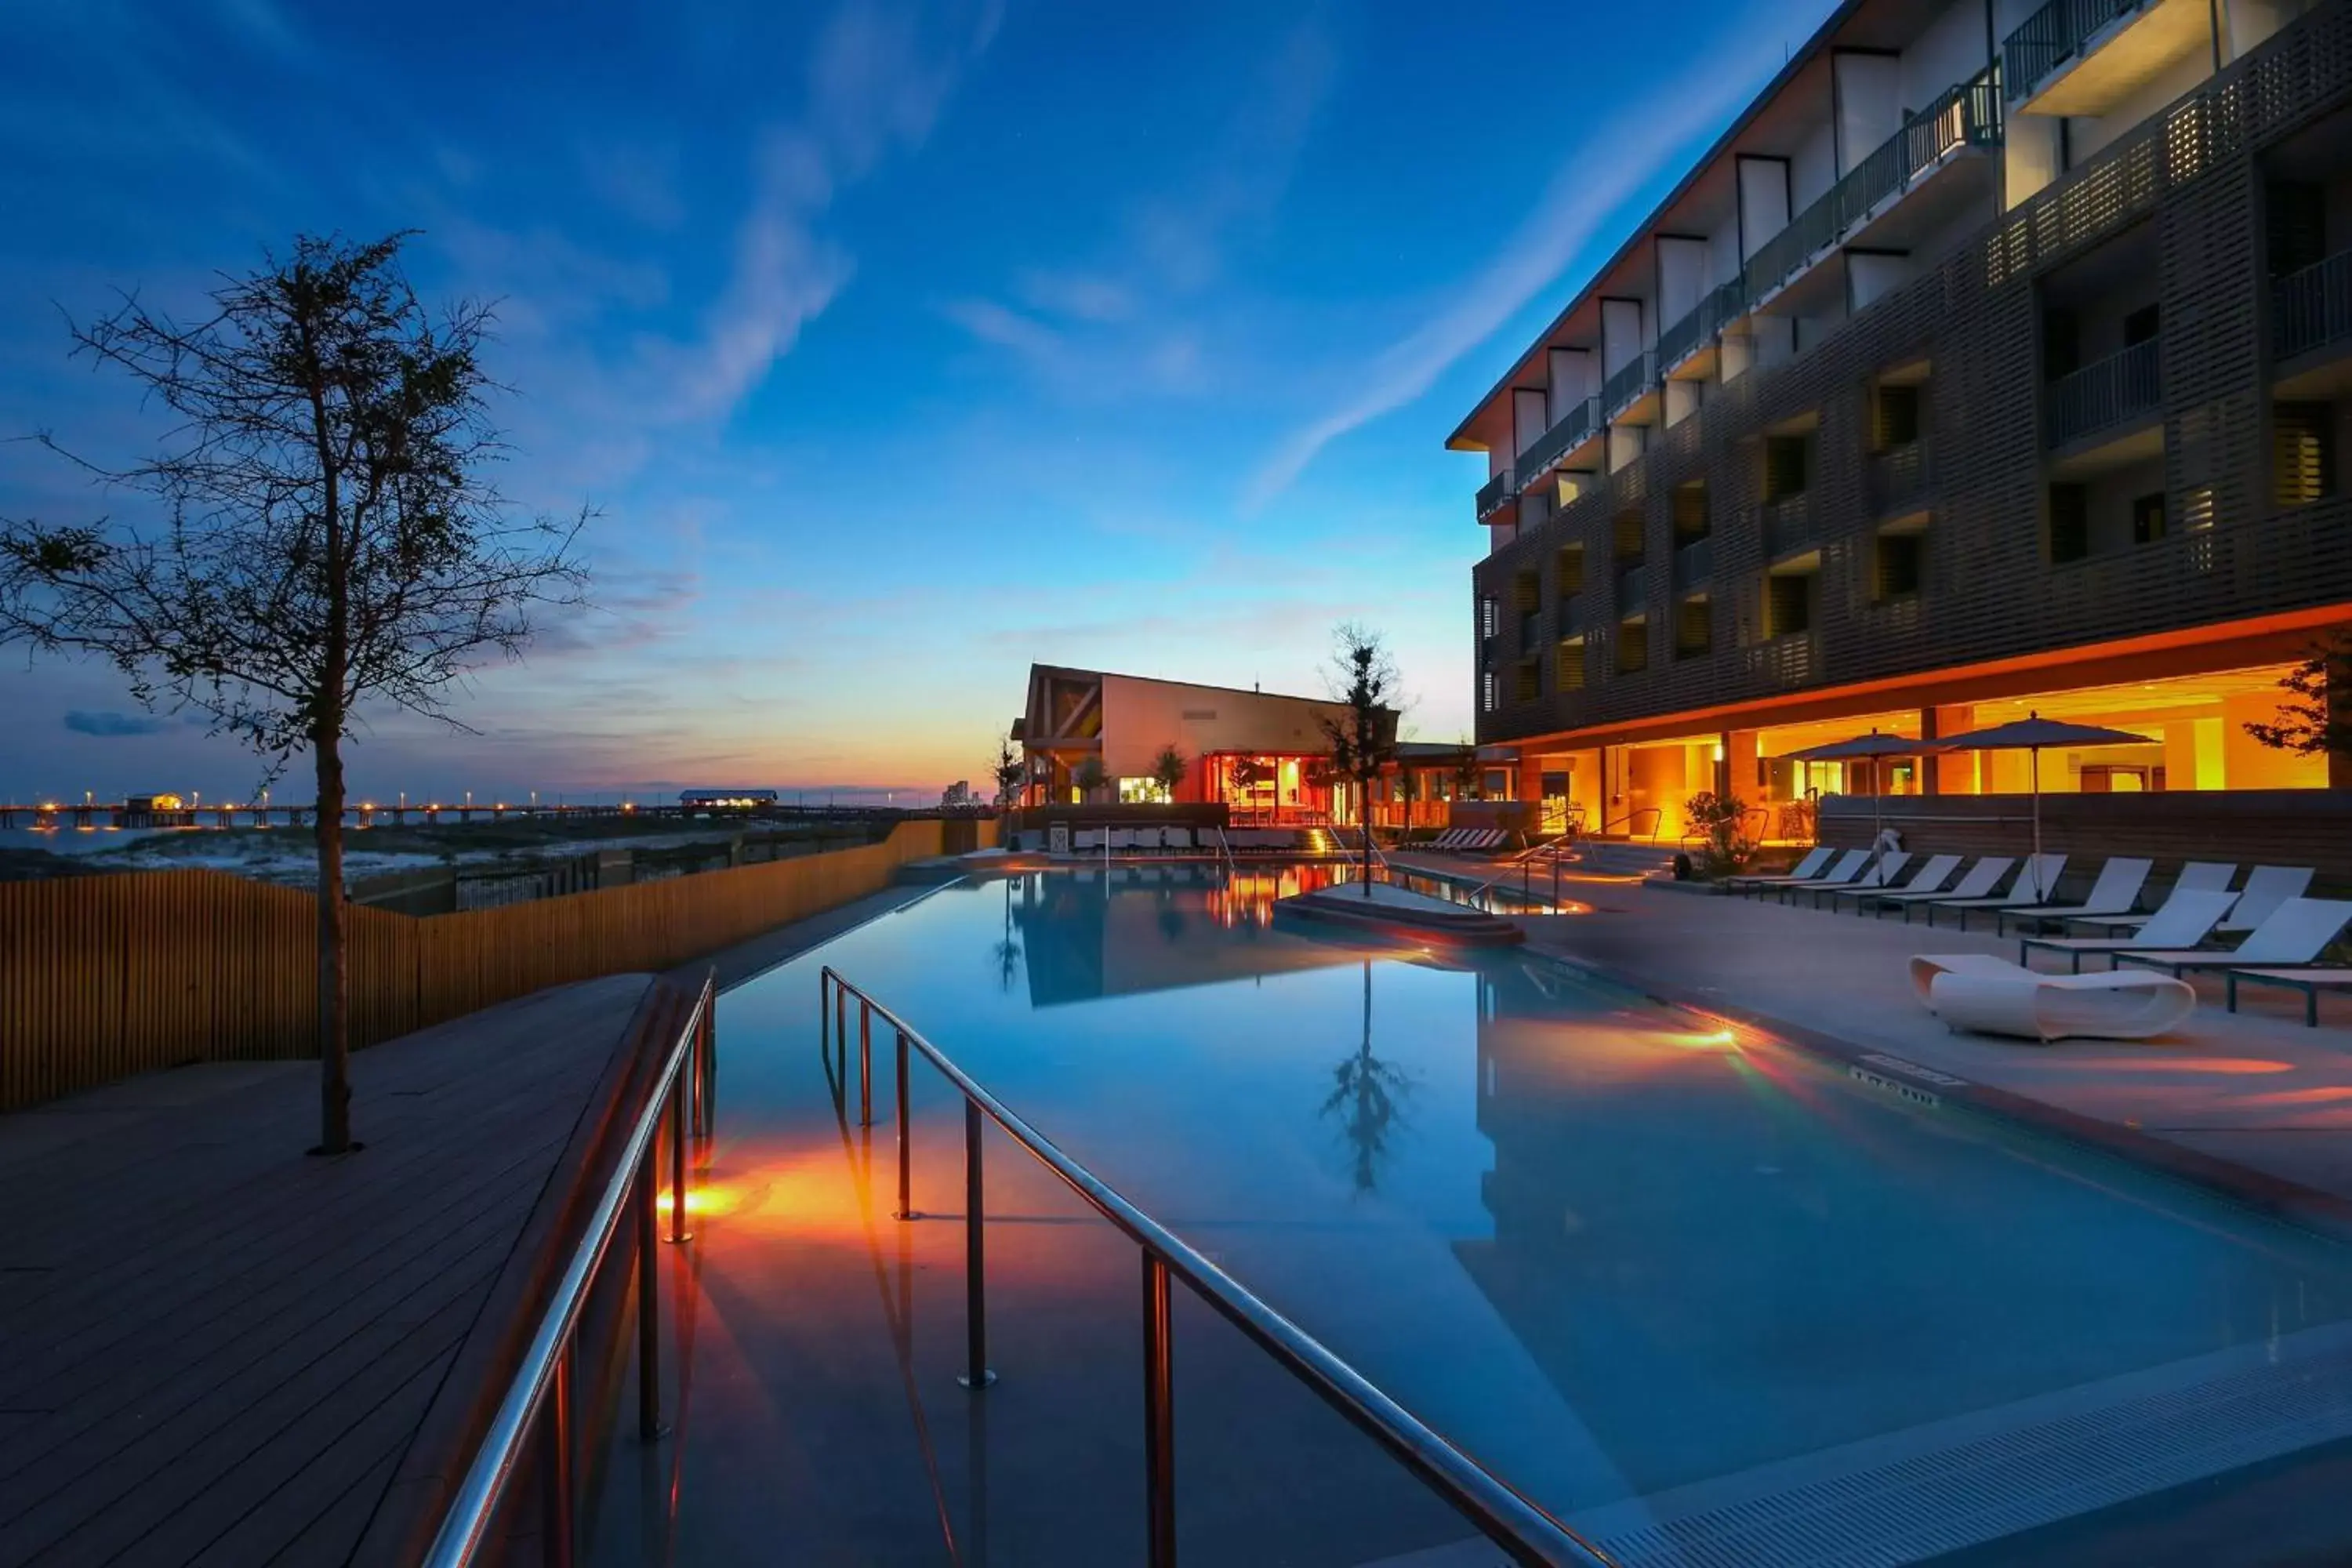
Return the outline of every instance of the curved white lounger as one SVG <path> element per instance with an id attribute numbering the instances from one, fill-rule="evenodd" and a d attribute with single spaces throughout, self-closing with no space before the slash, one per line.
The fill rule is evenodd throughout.
<path id="1" fill-rule="evenodd" d="M 2063 975 L 2040 973 L 1998 957 L 1981 954 L 1914 955 L 1909 963 L 1912 984 L 1925 1005 L 1954 1029 L 2033 1038 L 2044 1043 L 2066 1037 L 2138 1039 L 2166 1033 L 2184 1020 L 2195 1006 L 2195 990 L 2186 983 L 2148 972 L 2129 971 Z M 2143 975 L 2170 984 L 2144 984 Z"/>

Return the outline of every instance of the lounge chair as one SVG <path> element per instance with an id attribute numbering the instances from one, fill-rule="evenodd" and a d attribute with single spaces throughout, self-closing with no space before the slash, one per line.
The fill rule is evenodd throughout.
<path id="1" fill-rule="evenodd" d="M 2302 897 L 2315 875 L 2311 868 L 2257 866 L 2252 869 L 2234 908 L 2216 931 L 2223 936 L 2242 935 L 2257 928 L 2286 901 Z"/>
<path id="2" fill-rule="evenodd" d="M 2352 901 L 2293 898 L 2284 901 L 2232 951 L 2165 950 L 2134 951 L 2116 953 L 2114 963 L 2162 970 L 2176 976 L 2200 970 L 2294 969 L 2309 966 L 2352 921 Z"/>
<path id="3" fill-rule="evenodd" d="M 2167 976 L 2108 972 L 2065 975 L 2043 974 L 1990 954 L 1916 955 L 1910 960 L 1911 980 L 1923 1003 L 1952 1029 L 2021 1037 L 2045 1043 L 2069 1036 L 2134 1040 L 2165 1033 L 2181 1022 L 2195 1007 L 2195 993 L 2188 984 Z"/>
<path id="4" fill-rule="evenodd" d="M 2185 891 L 2227 891 L 2237 870 L 2235 863 L 2211 862 L 2188 862 L 2175 878 L 2167 896 Z M 2080 914 L 2064 917 L 2064 925 L 2083 928 L 2094 934 L 2111 932 L 2127 934 L 2147 925 L 2152 911 L 2141 910 L 2102 914 Z"/>
<path id="5" fill-rule="evenodd" d="M 1785 904 L 1787 893 L 1793 891 L 1811 891 L 1821 888 L 1851 885 L 1860 878 L 1873 857 L 1873 850 L 1863 848 L 1843 851 L 1822 874 L 1811 879 L 1772 884 L 1762 890 L 1779 895 Z"/>
<path id="6" fill-rule="evenodd" d="M 2030 963 L 2033 950 L 2063 953 L 2070 957 L 2072 973 L 2080 973 L 2084 956 L 2102 953 L 2112 959 L 2117 953 L 2145 948 L 2184 949 L 2204 941 L 2219 921 L 2227 914 L 2237 895 L 2227 891 L 2176 891 L 2137 935 L 2119 937 L 2022 937 L 2021 942 L 2019 963 Z"/>
<path id="7" fill-rule="evenodd" d="M 1806 880 L 1819 875 L 1837 852 L 1832 847 L 1818 846 L 1810 851 L 1787 873 L 1736 876 L 1727 879 L 1724 885 L 1730 890 L 1745 892 L 1773 884 Z"/>
<path id="8" fill-rule="evenodd" d="M 2305 1026 L 2317 1026 L 2318 993 L 2324 989 L 2352 989 L 2352 966 L 2308 966 L 2289 968 L 2232 969 L 2225 972 L 2227 1009 L 2235 1013 L 2240 985 L 2248 982 L 2299 990 L 2305 999 Z"/>
<path id="9" fill-rule="evenodd" d="M 2007 921 L 2061 921 L 2078 915 L 2101 915 L 2132 910 L 2154 863 L 2148 858 L 2112 858 L 2105 862 L 2088 894 L 2076 905 L 2038 904 L 1996 910 L 1997 934 L 2006 935 Z"/>
<path id="10" fill-rule="evenodd" d="M 1850 885 L 1854 889 L 1870 889 L 1892 885 L 1894 880 L 1907 866 L 1914 857 L 1907 851 L 1890 851 L 1879 856 L 1861 877 Z M 1821 894 L 1825 891 L 1834 894 L 1842 889 L 1835 887 L 1792 889 L 1809 891 L 1815 908 L 1820 907 Z"/>
<path id="11" fill-rule="evenodd" d="M 1132 852 L 1136 847 L 1136 835 L 1133 829 L 1111 829 L 1109 836 L 1109 847 L 1113 853 Z"/>
<path id="12" fill-rule="evenodd" d="M 1969 914 L 1978 910 L 1996 910 L 2046 902 L 2061 874 L 2068 858 L 2063 855 L 2047 854 L 2026 857 L 2006 893 L 1993 896 L 1928 900 L 1927 905 L 1931 928 L 1936 922 L 1937 910 L 1951 909 L 1958 911 L 1961 930 L 1966 931 Z"/>
<path id="13" fill-rule="evenodd" d="M 1098 850 L 1103 847 L 1103 834 L 1097 830 L 1079 830 L 1075 833 L 1072 843 L 1074 849 L 1080 852 Z"/>
<path id="14" fill-rule="evenodd" d="M 1164 846 L 1167 849 L 1189 852 L 1194 847 L 1192 831 L 1186 827 L 1169 827 L 1162 829 Z"/>
<path id="15" fill-rule="evenodd" d="M 1928 893 L 1941 890 L 1966 858 L 1957 854 L 1941 854 L 1930 858 L 1900 889 L 1905 893 Z M 1862 903 L 1878 895 L 1883 889 L 1878 886 L 1857 886 L 1832 890 L 1832 907 L 1835 908 L 1838 900 L 1852 898 L 1857 900 L 1857 913 Z"/>
<path id="16" fill-rule="evenodd" d="M 1909 891 L 1882 892 L 1862 901 L 1879 912 L 1887 908 L 1902 908 L 1906 924 L 1910 923 L 1910 910 L 1938 900 L 1978 898 L 1986 895 L 2009 873 L 2015 863 L 2011 857 L 1988 857 L 1981 858 L 1949 891 Z"/>

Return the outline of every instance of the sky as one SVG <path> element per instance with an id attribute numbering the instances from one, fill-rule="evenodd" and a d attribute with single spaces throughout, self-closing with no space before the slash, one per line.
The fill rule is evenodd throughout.
<path id="1" fill-rule="evenodd" d="M 320 0 L 6 0 L 0 23 L 0 516 L 86 521 L 133 507 L 22 438 L 41 431 L 104 462 L 150 450 L 165 426 L 116 378 L 68 357 L 68 331 L 130 292 L 182 311 L 299 234 L 414 232 L 404 266 L 425 298 L 496 303 L 494 417 L 513 449 L 499 482 L 523 513 L 590 508 L 591 608 L 553 623 L 522 662 L 478 670 L 451 706 L 464 731 L 372 709 L 346 758 L 354 796 L 627 793 L 717 784 L 930 797 L 953 779 L 982 780 L 1035 661 L 1319 694 L 1338 622 L 1381 631 L 1399 660 L 1411 736 L 1448 741 L 1471 731 L 1473 507 L 1486 459 L 1443 449 L 1446 434 L 1830 9 L 1828 0 L 1685 0 L 1654 7 L 1191 0 L 1178 7 L 1035 0 L 347 5 Z M 141 710 L 114 670 L 0 649 L 0 800 L 172 790 L 247 797 L 263 763 L 185 716 Z M 308 798 L 301 761 L 276 798 Z"/>

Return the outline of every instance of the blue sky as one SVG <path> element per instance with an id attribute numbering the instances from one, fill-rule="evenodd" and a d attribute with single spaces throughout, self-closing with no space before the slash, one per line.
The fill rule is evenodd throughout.
<path id="1" fill-rule="evenodd" d="M 417 230 L 408 265 L 424 292 L 499 300 L 509 493 L 529 509 L 593 507 L 594 611 L 555 626 L 524 664 L 483 671 L 456 707 L 473 735 L 376 713 L 349 759 L 360 794 L 576 793 L 700 782 L 936 790 L 982 770 L 1034 659 L 1281 689 L 1319 689 L 1331 626 L 1351 617 L 1383 630 L 1399 654 L 1416 734 L 1449 740 L 1470 727 L 1469 570 L 1483 543 L 1469 512 L 1484 458 L 1441 449 L 1454 422 L 1829 8 L 1826 1 L 1685 0 L 1670 6 L 1194 4 L 1173 7 L 1012 0 L 352 6 L 280 0 L 12 0 L 0 13 L 0 437 L 44 429 L 102 458 L 136 453 L 158 426 L 118 385 L 66 359 L 64 321 L 103 310 L 118 288 L 179 303 L 297 232 Z M 169 788 L 242 795 L 258 764 L 193 724 L 141 713 L 108 671 L 0 654 L 0 796 Z M 26 444 L 0 445 L 0 514 L 81 519 L 119 504 Z"/>

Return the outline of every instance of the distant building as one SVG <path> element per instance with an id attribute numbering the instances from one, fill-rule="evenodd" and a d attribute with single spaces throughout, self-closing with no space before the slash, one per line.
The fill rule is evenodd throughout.
<path id="1" fill-rule="evenodd" d="M 1356 819 L 1353 788 L 1327 773 L 1332 748 L 1323 721 L 1346 721 L 1349 710 L 1339 701 L 1035 664 L 1030 676 L 1026 708 L 1013 731 L 1025 756 L 1024 805 L 1094 803 L 1226 803 L 1236 822 L 1305 822 Z M 1184 777 L 1171 790 L 1156 777 L 1160 757 L 1171 747 L 1184 764 Z M 1103 782 L 1089 794 L 1078 782 L 1090 761 L 1099 766 Z"/>
<path id="2" fill-rule="evenodd" d="M 779 794 L 773 789 L 719 788 L 715 789 L 691 789 L 680 792 L 680 803 L 688 808 L 749 810 L 777 804 Z"/>
<path id="3" fill-rule="evenodd" d="M 941 809 L 947 811 L 967 811 L 980 809 L 985 804 L 974 795 L 968 780 L 959 780 L 943 790 L 940 801 Z"/>

